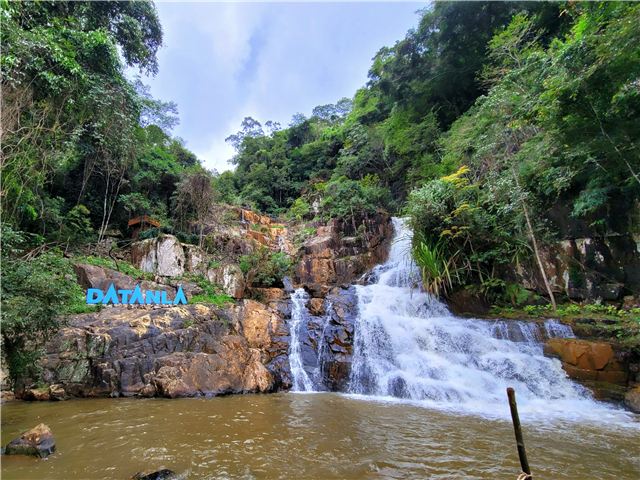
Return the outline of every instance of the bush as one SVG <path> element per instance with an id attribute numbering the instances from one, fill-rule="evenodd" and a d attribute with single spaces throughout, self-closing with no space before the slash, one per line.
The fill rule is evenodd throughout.
<path id="1" fill-rule="evenodd" d="M 250 287 L 283 287 L 283 278 L 292 271 L 293 267 L 292 261 L 285 253 L 279 252 L 273 252 L 268 248 L 264 246 L 251 254 L 242 256 L 239 263 L 240 270 L 243 274 L 246 284 Z"/>

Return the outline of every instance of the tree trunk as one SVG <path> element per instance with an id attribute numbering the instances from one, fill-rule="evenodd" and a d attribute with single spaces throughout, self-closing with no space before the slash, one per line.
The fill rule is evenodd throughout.
<path id="1" fill-rule="evenodd" d="M 521 194 L 521 199 L 526 220 L 529 236 L 532 243 L 534 251 L 540 271 L 542 277 L 547 291 L 554 309 L 554 311 L 557 311 L 557 305 L 547 276 L 539 252 L 536 238 L 533 230 L 524 196 Z M 519 179 L 514 167 L 512 167 L 516 184 L 520 190 Z"/>

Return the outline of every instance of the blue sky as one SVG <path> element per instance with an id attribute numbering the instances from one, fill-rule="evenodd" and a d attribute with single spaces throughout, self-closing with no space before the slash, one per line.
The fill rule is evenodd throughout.
<path id="1" fill-rule="evenodd" d="M 203 160 L 206 167 L 221 171 L 232 168 L 226 161 L 233 155 L 233 149 L 223 141 L 229 135 L 238 131 L 244 116 L 252 116 L 263 124 L 268 120 L 279 121 L 283 127 L 289 124 L 293 113 L 300 112 L 308 116 L 315 106 L 335 102 L 344 97 L 352 97 L 356 90 L 365 84 L 372 58 L 382 46 L 391 46 L 406 36 L 407 29 L 417 26 L 419 18 L 415 12 L 426 4 L 414 2 L 302 3 L 266 3 L 157 2 L 156 4 L 164 31 L 164 46 L 158 54 L 160 70 L 155 78 L 144 78 L 155 98 L 178 103 L 181 123 L 172 133 L 187 140 L 187 147 Z"/>

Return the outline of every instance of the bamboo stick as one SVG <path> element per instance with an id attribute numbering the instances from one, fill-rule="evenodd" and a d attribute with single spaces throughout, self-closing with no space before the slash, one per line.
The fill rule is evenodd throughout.
<path id="1" fill-rule="evenodd" d="M 530 476 L 531 473 L 525 449 L 522 430 L 519 418 L 515 396 L 515 392 L 513 388 L 507 388 L 507 392 L 516 439 L 519 458 L 522 469 L 523 472 Z"/>

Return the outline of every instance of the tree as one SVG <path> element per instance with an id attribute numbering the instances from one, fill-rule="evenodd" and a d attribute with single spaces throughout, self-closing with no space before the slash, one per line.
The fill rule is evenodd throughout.
<path id="1" fill-rule="evenodd" d="M 176 209 L 183 220 L 189 216 L 195 216 L 197 219 L 200 237 L 199 246 L 202 247 L 203 241 L 204 224 L 214 214 L 214 206 L 218 193 L 214 190 L 212 174 L 208 171 L 203 169 L 195 169 L 186 173 L 180 183 L 177 185 L 175 203 Z"/>
<path id="2" fill-rule="evenodd" d="M 54 252 L 43 253 L 30 260 L 24 258 L 25 251 L 33 241 L 38 239 L 15 230 L 8 224 L 2 222 L 2 283 L 1 287 L 2 303 L 1 320 L 2 338 L 2 353 L 7 362 L 10 376 L 13 380 L 36 373 L 36 362 L 41 356 L 41 348 L 47 340 L 57 333 L 64 322 L 64 317 L 74 299 L 81 295 L 81 288 L 73 279 L 70 262 Z"/>

